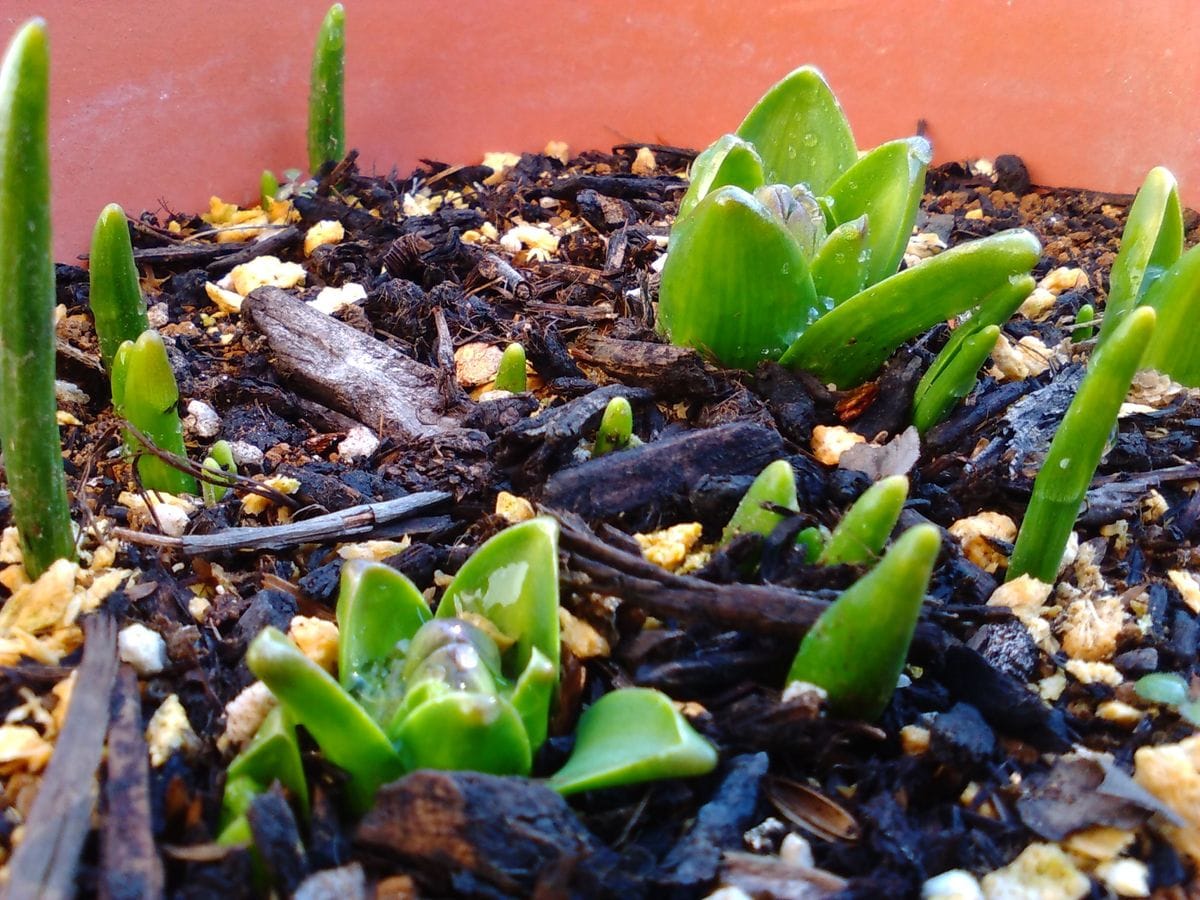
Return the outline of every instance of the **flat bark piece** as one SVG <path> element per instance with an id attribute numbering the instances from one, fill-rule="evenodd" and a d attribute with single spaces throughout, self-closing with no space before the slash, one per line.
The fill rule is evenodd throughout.
<path id="1" fill-rule="evenodd" d="M 451 499 L 450 493 L 426 490 L 390 500 L 356 506 L 308 519 L 293 521 L 282 525 L 233 527 L 209 534 L 176 537 L 138 532 L 128 529 L 114 529 L 114 535 L 125 541 L 174 549 L 188 556 L 237 550 L 283 549 L 305 543 L 323 543 L 365 536 L 383 525 L 398 524 L 401 519 L 432 508 Z"/>
<path id="2" fill-rule="evenodd" d="M 236 253 L 240 249 L 236 243 L 219 244 L 205 241 L 196 241 L 155 247 L 135 249 L 133 255 L 135 262 L 144 263 L 177 264 L 196 265 L 209 263 L 216 259 Z"/>
<path id="3" fill-rule="evenodd" d="M 9 865 L 8 897 L 70 898 L 75 896 L 74 876 L 83 844 L 89 830 L 96 797 L 95 774 L 100 760 L 110 716 L 110 698 L 118 664 L 116 653 L 116 624 L 106 612 L 90 617 L 85 624 L 85 647 L 73 690 L 66 722 L 55 744 L 55 751 L 47 768 L 26 825 L 24 836 Z"/>
<path id="4" fill-rule="evenodd" d="M 341 322 L 277 288 L 263 286 L 252 292 L 243 303 L 242 314 L 266 337 L 273 354 L 273 364 L 280 374 L 314 399 L 369 426 L 402 438 L 432 437 L 461 430 L 460 423 L 465 410 L 450 411 L 440 383 L 441 373 L 408 357 L 388 345 Z"/>
<path id="5" fill-rule="evenodd" d="M 582 464 L 556 473 L 546 483 L 541 500 L 548 506 L 577 513 L 587 519 L 612 519 L 673 498 L 683 497 L 705 476 L 756 475 L 771 462 L 784 455 L 782 438 L 772 429 L 745 423 L 731 423 L 713 428 L 680 433 L 635 449 L 605 455 Z"/>
<path id="6" fill-rule="evenodd" d="M 709 886 L 715 880 L 720 866 L 723 850 L 741 848 L 743 834 L 751 824 L 761 796 L 761 783 L 768 770 L 769 760 L 765 752 L 737 756 L 729 762 L 722 781 L 713 796 L 699 811 L 691 827 L 669 852 L 654 880 L 662 886 L 674 889 L 699 889 Z"/>
<path id="7" fill-rule="evenodd" d="M 668 400 L 685 397 L 708 397 L 716 392 L 719 377 L 694 349 L 665 344 L 617 339 L 592 334 L 578 340 L 572 348 L 572 355 L 575 359 L 596 367 L 618 380 L 652 390 L 657 397 Z"/>
<path id="8" fill-rule="evenodd" d="M 237 266 L 264 255 L 274 255 L 300 241 L 302 234 L 301 230 L 294 225 L 289 225 L 284 228 L 274 231 L 260 240 L 252 241 L 236 252 L 220 257 L 207 265 L 206 271 L 209 276 L 219 276 Z"/>
<path id="9" fill-rule="evenodd" d="M 112 720 L 109 726 L 104 790 L 105 814 L 102 819 L 100 897 L 127 900 L 162 897 L 164 889 L 164 871 L 152 832 L 148 755 L 142 722 L 141 699 L 136 671 L 124 664 L 118 671 L 112 705 Z"/>
<path id="10" fill-rule="evenodd" d="M 535 780 L 467 772 L 420 770 L 382 787 L 371 810 L 358 825 L 355 843 L 373 853 L 400 858 L 430 880 L 445 879 L 447 871 L 455 871 L 455 892 L 467 893 L 458 879 L 464 875 L 512 896 L 530 896 L 540 881 L 560 878 L 563 866 L 572 866 L 568 877 L 580 895 L 619 896 L 624 878 L 615 868 L 615 857 L 583 826 L 561 796 Z M 444 882 L 429 884 L 435 892 L 450 887 Z"/>

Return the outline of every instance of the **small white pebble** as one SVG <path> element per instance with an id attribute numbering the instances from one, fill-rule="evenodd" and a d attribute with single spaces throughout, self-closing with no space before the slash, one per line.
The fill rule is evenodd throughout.
<path id="1" fill-rule="evenodd" d="M 742 888 L 734 886 L 723 886 L 706 896 L 705 900 L 753 900 Z"/>
<path id="2" fill-rule="evenodd" d="M 790 833 L 784 837 L 780 847 L 779 854 L 781 860 L 790 865 L 813 868 L 814 860 L 811 844 L 803 837 L 794 833 Z"/>
<path id="3" fill-rule="evenodd" d="M 147 312 L 147 316 L 148 322 L 151 327 L 156 329 L 161 328 L 170 322 L 169 308 L 167 303 L 163 302 L 154 304 L 148 307 Z"/>
<path id="4" fill-rule="evenodd" d="M 232 456 L 238 467 L 249 466 L 260 467 L 264 460 L 264 452 L 253 445 L 243 441 L 232 441 L 230 447 Z"/>
<path id="5" fill-rule="evenodd" d="M 187 511 L 179 506 L 166 503 L 155 503 L 152 508 L 154 515 L 163 534 L 174 537 L 181 537 L 186 531 L 189 519 Z"/>
<path id="6" fill-rule="evenodd" d="M 379 446 L 380 441 L 373 431 L 365 426 L 358 425 L 351 428 L 347 435 L 337 446 L 339 457 L 342 462 L 349 462 L 370 457 Z"/>
<path id="7" fill-rule="evenodd" d="M 183 424 L 187 432 L 195 437 L 207 439 L 214 437 L 220 432 L 221 420 L 219 415 L 213 407 L 204 401 L 193 399 L 187 403 L 186 412 Z"/>
<path id="8" fill-rule="evenodd" d="M 156 632 L 139 623 L 134 623 L 121 630 L 118 637 L 118 650 L 119 658 L 133 667 L 139 676 L 146 677 L 161 673 L 167 664 L 166 644 L 162 637 Z"/>
<path id="9" fill-rule="evenodd" d="M 1123 858 L 1102 863 L 1095 869 L 1095 874 L 1109 890 L 1121 897 L 1146 897 L 1150 895 L 1148 867 L 1142 861 L 1129 858 Z"/>
<path id="10" fill-rule="evenodd" d="M 199 745 L 199 741 L 191 727 L 185 711 L 177 695 L 172 693 L 163 702 L 153 715 L 146 729 L 146 735 L 151 763 L 156 768 L 162 766 L 176 751 L 186 751 Z"/>
<path id="11" fill-rule="evenodd" d="M 244 689 L 225 706 L 226 725 L 224 732 L 218 739 L 217 746 L 222 753 L 228 753 L 239 750 L 252 738 L 268 714 L 278 701 L 263 682 L 256 681 Z"/>
<path id="12" fill-rule="evenodd" d="M 921 892 L 921 900 L 983 900 L 983 894 L 979 884 L 975 877 L 967 871 L 955 869 L 944 872 L 930 879 L 923 884 Z"/>

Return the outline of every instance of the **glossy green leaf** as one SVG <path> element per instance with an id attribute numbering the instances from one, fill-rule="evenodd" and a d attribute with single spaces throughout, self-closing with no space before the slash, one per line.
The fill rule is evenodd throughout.
<path id="1" fill-rule="evenodd" d="M 800 531 L 796 538 L 796 546 L 804 549 L 804 563 L 813 565 L 822 553 L 829 534 L 827 530 L 820 526 L 811 526 Z"/>
<path id="2" fill-rule="evenodd" d="M 1105 342 L 1118 325 L 1139 302 L 1143 294 L 1181 255 L 1183 244 L 1183 221 L 1176 180 L 1170 171 L 1162 167 L 1156 167 L 1149 172 L 1130 209 L 1122 237 L 1120 250 L 1110 272 L 1109 287 L 1099 341 Z"/>
<path id="3" fill-rule="evenodd" d="M 125 418 L 159 448 L 181 457 L 186 457 L 182 426 L 178 411 L 179 395 L 177 383 L 162 340 L 157 331 L 152 329 L 142 333 L 128 350 L 118 349 L 118 358 L 113 361 L 122 371 L 113 378 L 114 403 Z M 149 453 L 142 453 L 136 465 L 144 488 L 172 493 L 198 493 L 197 483 L 191 475 L 177 469 Z M 131 445 L 130 451 L 141 451 L 139 446 Z"/>
<path id="4" fill-rule="evenodd" d="M 344 154 L 344 86 L 345 18 L 342 3 L 335 3 L 328 11 L 320 27 L 314 51 L 310 83 L 308 133 L 307 137 L 310 172 L 315 173 L 328 161 L 340 161 Z"/>
<path id="5" fill-rule="evenodd" d="M 294 727 L 283 708 L 277 706 L 266 717 L 250 743 L 229 765 L 226 776 L 226 786 L 223 794 L 219 842 L 227 843 L 238 842 L 232 838 L 241 837 L 241 829 L 229 828 L 238 818 L 244 815 L 254 797 L 265 791 L 277 780 L 291 793 L 303 815 L 307 817 L 309 813 L 308 788 Z"/>
<path id="6" fill-rule="evenodd" d="M 820 72 L 806 65 L 793 71 L 770 89 L 751 110 L 737 130 L 737 135 L 754 146 L 762 160 L 767 182 L 807 185 L 814 194 L 822 194 L 857 160 L 857 148 L 848 122 L 836 98 Z"/>
<path id="7" fill-rule="evenodd" d="M 550 713 L 555 690 L 557 686 L 558 674 L 556 667 L 535 646 L 528 664 L 518 679 L 509 699 L 522 721 L 532 750 L 536 752 L 546 740 Z"/>
<path id="8" fill-rule="evenodd" d="M 810 271 L 817 296 L 828 298 L 834 307 L 861 291 L 866 286 L 871 251 L 868 246 L 869 223 L 865 215 L 837 226 L 828 236 L 811 261 Z"/>
<path id="9" fill-rule="evenodd" d="M 914 393 L 914 406 L 920 406 L 935 383 L 943 383 L 938 393 L 946 394 L 948 382 L 941 380 L 947 369 L 954 368 L 955 374 L 952 379 L 961 382 L 965 377 L 970 362 L 957 360 L 967 340 L 973 341 L 972 354 L 977 357 L 982 351 L 981 343 L 974 339 L 981 332 L 991 326 L 1001 326 L 1008 321 L 1034 289 L 1035 283 L 1031 275 L 1018 278 L 1011 278 L 986 297 L 975 311 L 955 328 L 946 343 L 920 381 Z M 974 375 L 986 356 L 986 352 L 971 372 L 970 383 L 974 384 Z M 931 403 L 927 408 L 928 414 L 933 412 Z"/>
<path id="10" fill-rule="evenodd" d="M 668 778 L 704 775 L 716 768 L 717 752 L 677 711 L 669 698 L 657 691 L 643 688 L 631 688 L 609 692 L 586 710 L 579 720 L 574 749 L 565 766 L 549 779 L 549 786 L 564 794 Z"/>
<path id="11" fill-rule="evenodd" d="M 763 505 L 781 507 L 794 511 L 799 511 L 794 471 L 787 459 L 779 459 L 767 465 L 753 481 L 738 505 L 722 533 L 721 544 L 726 544 L 738 534 L 753 533 L 768 536 L 776 525 L 783 520 L 783 516 Z"/>
<path id="12" fill-rule="evenodd" d="M 461 691 L 450 691 L 426 699 L 411 710 L 393 734 L 399 754 L 407 770 L 424 769 L 471 770 L 494 774 L 528 774 L 533 763 L 530 743 L 520 716 L 509 701 L 495 695 Z"/>
<path id="13" fill-rule="evenodd" d="M 866 285 L 874 284 L 896 273 L 910 238 L 924 188 L 925 176 L 933 152 L 929 142 L 919 136 L 883 144 L 857 160 L 830 188 L 828 193 L 836 223 L 843 224 L 865 215 L 870 223 L 866 241 L 868 252 Z"/>
<path id="14" fill-rule="evenodd" d="M 1200 387 L 1200 343 L 1196 339 L 1194 328 L 1200 319 L 1200 247 L 1194 247 L 1181 257 L 1144 293 L 1143 304 L 1154 309 L 1157 315 L 1157 325 L 1142 361 L 1142 367 L 1157 369 L 1181 384 L 1191 387 Z"/>
<path id="15" fill-rule="evenodd" d="M 400 757 L 382 730 L 360 705 L 329 674 L 308 658 L 278 629 L 267 627 L 253 640 L 246 655 L 246 662 L 252 673 L 266 684 L 292 718 L 305 727 L 317 742 L 328 760 L 348 772 L 347 793 L 352 806 L 359 814 L 369 808 L 379 786 L 402 775 L 404 767 Z"/>
<path id="16" fill-rule="evenodd" d="M 793 342 L 779 362 L 794 370 L 806 370 L 841 388 L 853 387 L 872 377 L 897 347 L 940 322 L 971 309 L 993 291 L 1011 279 L 1025 275 L 1039 259 L 1041 247 L 1036 237 L 1024 229 L 1014 229 L 958 246 L 866 289 L 821 317 Z"/>
<path id="17" fill-rule="evenodd" d="M 969 337 L 955 348 L 957 352 L 946 362 L 939 366 L 938 375 L 919 391 L 914 402 L 912 423 L 921 435 L 944 421 L 954 407 L 971 392 L 977 382 L 978 372 L 992 352 L 1000 335 L 1000 326 L 990 325 L 980 331 L 971 333 Z"/>
<path id="18" fill-rule="evenodd" d="M 1077 312 L 1075 320 L 1076 325 L 1071 334 L 1071 342 L 1078 343 L 1091 339 L 1094 332 L 1093 323 L 1095 319 L 1095 307 L 1091 304 L 1084 304 Z"/>
<path id="19" fill-rule="evenodd" d="M 930 525 L 917 525 L 904 533 L 875 567 L 844 592 L 821 615 L 802 641 L 787 677 L 787 683 L 803 681 L 825 689 L 830 709 L 835 715 L 873 720 L 883 713 L 895 689 L 905 661 L 940 544 L 938 530 Z"/>
<path id="20" fill-rule="evenodd" d="M 853 564 L 857 565 L 873 563 L 879 556 L 898 520 L 907 496 L 909 485 L 906 476 L 898 475 L 885 478 L 868 488 L 849 508 L 831 534 L 817 562 L 824 565 Z"/>
<path id="21" fill-rule="evenodd" d="M 505 654 L 505 674 L 524 672 L 536 647 L 557 670 L 559 661 L 558 586 L 558 525 L 551 517 L 540 516 L 501 531 L 478 548 L 461 568 L 449 586 L 436 612 L 437 618 L 460 617 L 466 612 L 487 618 L 515 644 Z"/>
<path id="22" fill-rule="evenodd" d="M 527 386 L 526 367 L 526 353 L 521 343 L 512 343 L 507 346 L 502 355 L 494 384 L 494 389 L 516 393 L 524 392 Z"/>
<path id="23" fill-rule="evenodd" d="M 1130 312 L 1110 337 L 1097 347 L 1078 390 L 1059 425 L 1037 477 L 1013 551 L 1006 580 L 1027 574 L 1045 583 L 1054 583 L 1067 542 L 1132 380 L 1155 328 L 1155 311 L 1145 305 Z"/>
<path id="24" fill-rule="evenodd" d="M 631 405 L 624 396 L 615 396 L 606 405 L 597 433 L 592 452 L 593 458 L 615 451 L 624 449 L 629 445 L 632 435 L 633 417 Z"/>
<path id="25" fill-rule="evenodd" d="M 48 84 L 49 60 L 45 22 L 36 18 L 23 25 L 10 43 L 0 67 L 0 399 L 0 442 L 3 448 L 6 483 L 11 496 L 12 518 L 19 531 L 25 568 L 34 579 L 59 558 L 74 559 L 76 555 L 61 450 L 55 391 L 55 279 L 52 254 L 48 136 Z"/>
<path id="26" fill-rule="evenodd" d="M 661 279 L 658 310 L 659 326 L 675 345 L 694 347 L 729 367 L 751 369 L 765 359 L 777 359 L 820 310 L 808 267 L 798 246 L 760 202 L 738 187 L 725 186 L 707 195 L 687 218 L 676 223 Z"/>
<path id="27" fill-rule="evenodd" d="M 1175 707 L 1187 702 L 1189 696 L 1188 681 L 1178 673 L 1168 673 L 1156 672 L 1144 676 L 1135 682 L 1134 689 L 1137 696 L 1146 701 Z"/>
<path id="28" fill-rule="evenodd" d="M 733 185 L 752 193 L 766 182 L 762 161 L 752 145 L 733 134 L 726 134 L 700 153 L 691 165 L 689 186 L 680 202 L 677 219 L 681 219 L 688 215 L 705 196 L 722 186 Z"/>
<path id="29" fill-rule="evenodd" d="M 404 647 L 425 623 L 432 619 L 432 614 L 421 593 L 404 574 L 380 562 L 350 560 L 342 568 L 336 615 L 339 627 L 338 677 L 342 687 L 353 695 L 377 718 L 389 716 L 403 696 L 403 685 L 399 670 L 404 661 Z"/>
<path id="30" fill-rule="evenodd" d="M 102 361 L 107 372 L 111 370 L 113 357 L 124 340 L 135 341 L 149 326 L 145 303 L 142 296 L 125 213 L 118 204 L 110 204 L 102 210 L 94 228 L 89 256 L 89 301 L 99 342 Z"/>

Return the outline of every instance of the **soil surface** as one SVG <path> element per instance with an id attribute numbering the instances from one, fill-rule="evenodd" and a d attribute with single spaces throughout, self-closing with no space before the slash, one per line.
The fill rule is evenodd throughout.
<path id="1" fill-rule="evenodd" d="M 553 772 L 565 758 L 579 711 L 613 686 L 648 685 L 665 690 L 722 753 L 713 776 L 597 792 L 564 802 L 532 780 L 421 772 L 388 787 L 362 823 L 341 814 L 339 777 L 308 744 L 314 813 L 306 823 L 275 793 L 254 806 L 264 868 L 282 891 L 347 896 L 702 896 L 726 884 L 753 896 L 917 896 L 927 879 L 956 868 L 983 879 L 989 895 L 1045 877 L 1065 897 L 1143 887 L 1180 897 L 1195 874 L 1195 839 L 1161 780 L 1200 798 L 1200 749 L 1177 749 L 1196 729 L 1171 709 L 1138 699 L 1132 682 L 1153 670 L 1197 675 L 1200 394 L 1141 377 L 1078 522 L 1078 551 L 1051 596 L 997 596 L 1012 536 L 989 528 L 1001 514 L 1019 523 L 1038 465 L 1091 346 L 1068 341 L 1076 310 L 1102 300 L 1131 197 L 1031 187 L 1021 161 L 1003 156 L 994 167 L 944 166 L 931 172 L 912 250 L 922 253 L 1021 225 L 1042 239 L 1044 291 L 1014 319 L 976 391 L 918 444 L 906 430 L 914 385 L 950 331 L 942 325 L 899 351 L 875 383 L 840 394 L 768 363 L 754 374 L 721 370 L 655 335 L 657 269 L 693 152 L 635 145 L 569 159 L 525 154 L 503 170 L 429 163 L 408 178 L 361 175 L 350 157 L 265 224 L 258 240 L 229 241 L 238 217 L 214 205 L 215 224 L 185 214 L 130 223 L 153 322 L 169 342 L 194 462 L 220 437 L 233 442 L 245 484 L 213 506 L 147 510 L 124 460 L 87 308 L 87 271 L 58 267 L 60 360 L 66 465 L 92 568 L 76 586 L 123 568 L 134 574 L 85 617 L 86 653 L 74 613 L 1 622 L 0 707 L 27 743 L 0 755 L 3 844 L 13 885 L 69 880 L 75 862 L 54 849 L 72 828 L 84 844 L 76 882 L 84 893 L 235 897 L 255 894 L 250 852 L 212 845 L 227 759 L 226 706 L 253 681 L 242 660 L 248 641 L 267 623 L 287 629 L 295 616 L 332 622 L 339 571 L 348 551 L 384 559 L 435 595 L 476 545 L 522 512 L 502 491 L 560 517 L 566 634 L 559 708 L 534 774 Z M 830 526 L 878 475 L 907 472 L 913 484 L 901 526 L 927 520 L 943 528 L 944 545 L 901 687 L 878 723 L 835 720 L 811 696 L 781 697 L 782 678 L 816 607 L 861 573 L 806 565 L 787 537 L 813 522 Z M 780 456 L 796 468 L 802 512 L 765 542 L 743 539 L 676 572 L 647 560 L 632 535 L 698 521 L 704 534 L 673 562 L 713 542 L 754 474 Z M 239 264 L 269 254 L 302 267 L 303 284 L 242 298 L 208 289 Z M 608 398 L 628 397 L 643 447 L 587 461 L 587 449 Z M 166 641 L 162 671 L 113 666 L 117 632 L 139 622 Z M 483 397 L 505 344 L 523 343 L 532 369 L 529 393 Z M 866 439 L 850 463 L 820 462 L 831 425 Z M 298 302 L 350 284 L 366 294 L 329 314 Z M 305 234 L 319 221 L 341 222 L 344 236 L 305 253 Z M 107 731 L 97 819 L 90 820 L 91 776 Z M 1138 749 L 1172 745 L 1168 777 Z M 761 551 L 761 574 L 747 582 L 741 561 Z M 21 590 L 21 578 L 0 572 L 0 597 Z M 398 509 L 378 503 L 438 491 Z M 0 525 L 9 525 L 7 494 L 0 494 Z"/>

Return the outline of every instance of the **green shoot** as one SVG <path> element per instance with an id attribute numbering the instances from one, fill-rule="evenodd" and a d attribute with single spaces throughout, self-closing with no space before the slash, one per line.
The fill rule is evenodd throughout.
<path id="1" fill-rule="evenodd" d="M 341 160 L 344 154 L 344 105 L 345 12 L 342 3 L 335 3 L 328 11 L 320 27 L 314 52 L 310 84 L 308 131 L 308 151 L 310 172 L 315 173 L 327 162 Z"/>
<path id="2" fill-rule="evenodd" d="M 117 350 L 124 341 L 135 341 L 149 326 L 145 304 L 140 289 L 139 280 L 124 210 L 118 204 L 110 204 L 102 210 L 94 228 L 89 259 L 89 304 L 92 311 L 102 359 L 106 371 L 110 371 Z"/>
<path id="3" fill-rule="evenodd" d="M 826 691 L 829 708 L 835 715 L 873 720 L 883 713 L 894 691 L 910 645 L 940 543 L 937 529 L 929 525 L 919 525 L 905 532 L 875 567 L 844 592 L 823 612 L 803 640 L 786 679 L 789 684 L 798 681 L 814 684 Z"/>
<path id="4" fill-rule="evenodd" d="M 231 444 L 224 440 L 219 440 L 213 444 L 202 463 L 203 468 L 215 475 L 229 478 L 237 475 L 237 468 L 233 456 Z M 229 489 L 226 485 L 202 481 L 200 485 L 202 498 L 206 506 L 214 506 L 223 498 Z"/>
<path id="5" fill-rule="evenodd" d="M 772 507 L 784 508 L 795 512 L 799 511 L 794 472 L 787 459 L 779 459 L 766 466 L 754 480 L 736 508 L 721 537 L 721 543 L 726 544 L 739 534 L 752 533 L 767 536 L 784 517 Z"/>
<path id="6" fill-rule="evenodd" d="M 1093 323 L 1095 319 L 1095 307 L 1091 304 L 1085 304 L 1078 309 L 1075 320 L 1075 326 L 1071 334 L 1071 341 L 1079 344 L 1092 338 L 1094 332 Z"/>
<path id="7" fill-rule="evenodd" d="M 280 186 L 276 177 L 272 171 L 268 169 L 263 171 L 260 177 L 260 204 L 262 209 L 267 210 L 270 208 L 272 202 L 276 199 Z"/>
<path id="8" fill-rule="evenodd" d="M 611 399 L 605 408 L 593 447 L 592 454 L 593 458 L 607 453 L 625 449 L 631 443 L 633 419 L 631 406 L 625 397 L 618 396 Z"/>
<path id="9" fill-rule="evenodd" d="M 35 579 L 56 560 L 76 558 L 56 414 L 54 309 L 55 289 L 51 242 L 48 134 L 48 80 L 49 62 L 45 22 L 35 18 L 21 27 L 7 49 L 0 70 L 0 398 L 0 435 L 14 522 L 19 531 L 26 570 Z"/>
<path id="10" fill-rule="evenodd" d="M 907 496 L 909 484 L 906 476 L 892 476 L 883 479 L 866 490 L 846 512 L 831 534 L 816 562 L 822 565 L 852 564 L 857 565 L 875 563 L 897 522 Z"/>
<path id="11" fill-rule="evenodd" d="M 494 389 L 500 391 L 507 391 L 511 393 L 521 393 L 527 389 L 526 356 L 523 346 L 519 343 L 512 343 L 507 346 L 502 355 L 494 384 Z"/>
<path id="12" fill-rule="evenodd" d="M 1054 581 L 1072 529 L 1127 392 L 1155 328 L 1155 311 L 1149 307 L 1140 307 L 1130 312 L 1109 338 L 1099 345 L 1077 392 L 1057 430 L 1034 483 L 1031 499 L 1024 515 L 1007 573 L 1007 581 L 1026 574 L 1048 584 Z"/>
<path id="13" fill-rule="evenodd" d="M 1144 294 L 1142 303 L 1156 311 L 1158 323 L 1142 361 L 1142 367 L 1156 369 L 1187 387 L 1200 387 L 1200 347 L 1192 331 L 1200 305 L 1200 252 L 1194 247 L 1179 258 Z"/>

